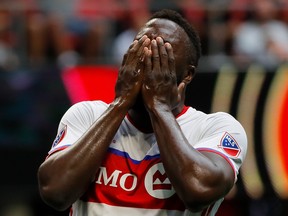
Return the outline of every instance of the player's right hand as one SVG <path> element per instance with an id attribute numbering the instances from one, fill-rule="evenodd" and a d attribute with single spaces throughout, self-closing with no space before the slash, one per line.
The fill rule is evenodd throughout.
<path id="1" fill-rule="evenodd" d="M 134 40 L 127 52 L 124 56 L 123 61 L 118 74 L 118 78 L 116 82 L 115 91 L 116 98 L 121 100 L 129 107 L 133 106 L 140 91 L 142 86 L 143 77 L 144 59 L 144 53 L 147 48 L 150 44 L 150 39 L 145 35 L 138 40 Z"/>

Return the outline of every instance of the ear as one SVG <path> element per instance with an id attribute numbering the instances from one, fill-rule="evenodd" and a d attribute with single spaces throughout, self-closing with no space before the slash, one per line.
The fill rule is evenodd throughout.
<path id="1" fill-rule="evenodd" d="M 187 84 L 191 82 L 195 74 L 196 68 L 194 65 L 188 65 L 182 81 L 183 82 L 187 85 Z"/>

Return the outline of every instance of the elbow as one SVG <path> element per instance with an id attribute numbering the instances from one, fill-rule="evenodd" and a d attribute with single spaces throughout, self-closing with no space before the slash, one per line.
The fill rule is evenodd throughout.
<path id="1" fill-rule="evenodd" d="M 234 175 L 230 178 L 225 178 L 220 172 L 220 175 L 215 175 L 211 177 L 207 178 L 207 177 L 199 179 L 195 178 L 191 178 L 185 182 L 186 187 L 182 187 L 179 196 L 182 200 L 185 205 L 190 211 L 195 212 L 199 212 L 203 210 L 212 204 L 213 204 L 218 200 L 223 199 L 226 195 L 230 191 L 234 184 Z"/>
<path id="2" fill-rule="evenodd" d="M 58 211 L 64 211 L 70 207 L 71 205 L 67 203 L 67 202 L 63 197 L 59 196 L 58 195 L 58 194 L 49 189 L 48 185 L 47 187 L 43 186 L 44 187 L 39 186 L 39 189 L 40 195 L 43 201 L 49 206 Z"/>
<path id="3" fill-rule="evenodd" d="M 195 197 L 192 198 L 191 194 L 189 197 L 183 198 L 182 199 L 183 202 L 187 209 L 188 209 L 192 212 L 200 212 L 206 208 L 213 202 L 210 201 L 205 200 L 207 199 L 203 199 L 203 197 L 199 197 L 199 199 L 195 199 Z"/>
<path id="4" fill-rule="evenodd" d="M 70 207 L 72 205 L 71 204 L 67 198 L 64 194 L 66 194 L 62 191 L 57 189 L 57 186 L 50 182 L 49 179 L 49 178 L 41 173 L 41 166 L 40 169 L 38 171 L 38 183 L 39 193 L 43 201 L 49 206 L 58 211 L 64 211 Z"/>
<path id="5" fill-rule="evenodd" d="M 189 200 L 189 201 L 187 200 L 185 201 L 184 202 L 184 203 L 187 209 L 188 209 L 192 212 L 196 213 L 201 212 L 210 205 L 210 203 L 202 202 L 203 201 Z"/>
<path id="6" fill-rule="evenodd" d="M 188 209 L 192 212 L 200 212 L 202 211 L 210 205 L 214 203 L 219 199 L 222 199 L 220 198 L 225 196 L 223 195 L 218 193 L 214 188 L 202 186 L 198 184 L 196 187 L 186 187 L 186 190 L 184 191 L 180 194 L 178 194 L 181 199 L 186 207 Z"/>

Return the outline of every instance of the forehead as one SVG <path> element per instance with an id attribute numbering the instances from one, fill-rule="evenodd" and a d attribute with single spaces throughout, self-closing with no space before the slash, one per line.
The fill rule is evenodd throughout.
<path id="1" fill-rule="evenodd" d="M 140 38 L 144 35 L 147 35 L 150 39 L 154 39 L 159 36 L 163 38 L 164 41 L 169 42 L 173 45 L 174 43 L 178 43 L 182 41 L 187 39 L 187 37 L 188 37 L 183 29 L 179 25 L 174 22 L 167 19 L 161 19 L 157 18 L 151 20 L 144 25 L 139 32 L 136 37 L 136 39 Z"/>

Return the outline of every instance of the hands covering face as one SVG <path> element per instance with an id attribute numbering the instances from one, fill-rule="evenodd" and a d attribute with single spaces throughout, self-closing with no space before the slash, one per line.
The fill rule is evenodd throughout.
<path id="1" fill-rule="evenodd" d="M 171 110 L 177 106 L 181 99 L 181 96 L 185 86 L 182 82 L 178 87 L 176 78 L 175 63 L 173 49 L 170 43 L 165 43 L 161 37 L 151 40 L 145 35 L 138 40 L 136 40 L 132 43 L 124 57 L 119 73 L 116 85 L 116 97 L 123 97 L 130 107 L 133 106 L 139 94 L 142 94 L 144 104 L 148 110 L 152 109 L 159 105 L 166 105 Z"/>

